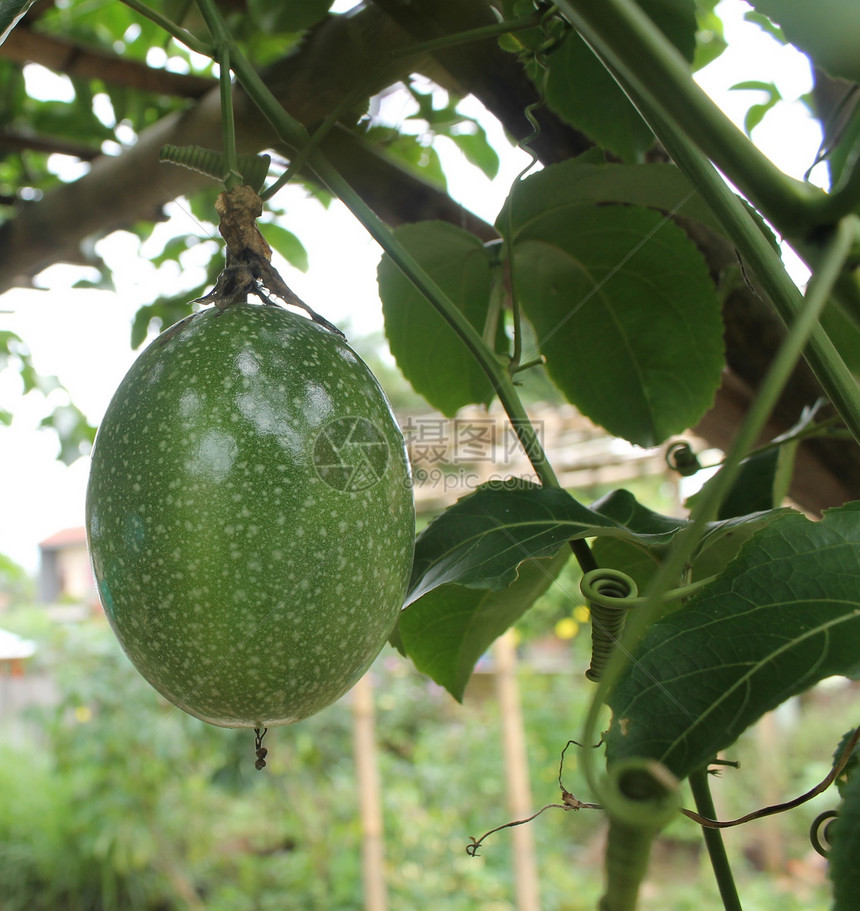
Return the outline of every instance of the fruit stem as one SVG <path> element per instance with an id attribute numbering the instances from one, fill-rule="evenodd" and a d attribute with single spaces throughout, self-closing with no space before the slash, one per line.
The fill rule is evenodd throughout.
<path id="1" fill-rule="evenodd" d="M 216 8 L 213 0 L 197 0 L 198 7 L 214 42 L 215 58 L 219 66 L 219 78 L 221 109 L 222 147 L 225 160 L 226 172 L 223 178 L 224 188 L 228 191 L 243 183 L 243 178 L 239 170 L 232 97 L 233 88 L 230 64 L 232 37 Z"/>

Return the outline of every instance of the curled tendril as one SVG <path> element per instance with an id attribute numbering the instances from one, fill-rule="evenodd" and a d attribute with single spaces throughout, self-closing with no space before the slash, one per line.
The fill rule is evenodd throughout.
<path id="1" fill-rule="evenodd" d="M 837 810 L 830 810 L 822 813 L 813 820 L 810 829 L 810 840 L 813 847 L 818 854 L 825 858 L 828 857 L 832 844 L 832 828 L 838 816 Z"/>
<path id="2" fill-rule="evenodd" d="M 580 583 L 580 588 L 590 610 L 592 629 L 592 651 L 590 665 L 585 675 L 589 680 L 598 681 L 623 631 L 626 610 L 638 603 L 638 589 L 633 579 L 625 573 L 609 568 L 602 568 L 585 573 Z"/>
<path id="3" fill-rule="evenodd" d="M 669 467 L 684 477 L 692 476 L 702 469 L 701 464 L 687 441 L 677 441 L 668 447 L 665 458 Z"/>

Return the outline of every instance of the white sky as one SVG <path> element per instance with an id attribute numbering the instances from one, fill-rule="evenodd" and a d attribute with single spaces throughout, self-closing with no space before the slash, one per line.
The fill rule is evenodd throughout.
<path id="1" fill-rule="evenodd" d="M 156 283 L 152 268 L 141 256 L 135 238 L 120 233 L 99 244 L 98 251 L 114 269 L 117 293 L 69 289 L 82 276 L 79 269 L 58 265 L 40 275 L 39 284 L 48 290 L 13 290 L 0 297 L 0 329 L 12 329 L 28 343 L 37 369 L 44 374 L 56 374 L 70 391 L 73 401 L 96 423 L 101 417 L 115 388 L 137 354 L 129 349 L 130 322 L 137 308 L 169 289 L 170 276 Z M 68 469 L 54 458 L 59 448 L 54 434 L 36 429 L 40 419 L 51 410 L 39 396 L 20 397 L 20 382 L 8 373 L 0 376 L 0 403 L 16 414 L 12 428 L 0 428 L 0 550 L 33 572 L 38 565 L 38 542 L 64 527 L 81 525 L 89 460 L 81 459 Z M 298 235 L 309 252 L 310 270 L 305 274 L 283 267 L 284 278 L 306 302 L 356 336 L 381 327 L 381 310 L 376 291 L 375 273 L 379 250 L 356 221 L 336 203 L 327 212 L 317 203 L 289 189 L 287 226 Z M 739 125 L 748 106 L 762 99 L 760 93 L 727 92 L 729 85 L 748 80 L 774 81 L 789 102 L 812 88 L 807 60 L 789 48 L 782 47 L 741 18 L 747 5 L 738 0 L 725 0 L 718 9 L 725 22 L 730 49 L 697 76 L 701 85 Z M 820 136 L 802 104 L 784 103 L 769 113 L 753 134 L 757 145 L 790 175 L 801 177 L 815 156 Z M 518 149 L 503 155 L 500 176 L 492 182 L 463 160 L 458 150 L 448 141 L 439 144 L 452 195 L 484 218 L 492 221 L 526 158 Z M 171 222 L 157 230 L 172 233 L 194 231 L 189 214 L 176 204 Z M 485 121 L 491 141 L 500 152 L 508 146 L 499 127 Z M 403 117 L 411 112 L 404 100 Z"/>

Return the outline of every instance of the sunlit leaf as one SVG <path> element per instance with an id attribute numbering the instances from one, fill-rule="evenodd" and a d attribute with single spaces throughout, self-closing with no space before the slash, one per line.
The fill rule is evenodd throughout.
<path id="1" fill-rule="evenodd" d="M 261 223 L 259 227 L 261 232 L 267 241 L 289 264 L 303 272 L 308 271 L 309 263 L 307 251 L 299 238 L 292 232 L 280 225 L 272 222 Z"/>
<path id="2" fill-rule="evenodd" d="M 418 537 L 412 579 L 394 639 L 418 667 L 460 699 L 475 662 L 501 632 L 516 621 L 553 580 L 569 554 L 569 540 L 608 534 L 643 548 L 663 548 L 683 523 L 662 517 L 638 505 L 625 491 L 594 505 L 606 508 L 607 514 L 584 506 L 563 490 L 543 487 L 524 481 L 515 479 L 483 485 L 433 521 Z M 632 523 L 630 529 L 612 516 L 621 515 Z M 580 599 L 579 590 L 569 593 L 572 600 Z"/>
<path id="3" fill-rule="evenodd" d="M 467 161 L 479 168 L 488 178 L 493 179 L 497 176 L 500 163 L 498 154 L 489 142 L 483 127 L 473 132 L 458 132 L 451 135 L 451 139 L 463 153 Z"/>
<path id="4" fill-rule="evenodd" d="M 554 558 L 528 559 L 518 565 L 516 578 L 508 587 L 501 590 L 474 588 L 456 584 L 445 584 L 428 593 L 412 608 L 402 613 L 397 628 L 398 643 L 419 670 L 426 674 L 460 701 L 477 662 L 499 635 L 512 626 L 552 584 L 570 555 L 568 550 L 560 550 Z"/>

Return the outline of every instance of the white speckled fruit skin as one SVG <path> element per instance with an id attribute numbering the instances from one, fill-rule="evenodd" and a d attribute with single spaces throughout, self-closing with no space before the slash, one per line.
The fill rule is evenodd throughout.
<path id="1" fill-rule="evenodd" d="M 262 727 L 298 721 L 334 702 L 359 679 L 385 644 L 401 607 L 413 558 L 414 510 L 410 475 L 403 440 L 383 392 L 367 367 L 341 338 L 302 317 L 275 307 L 237 303 L 222 311 L 207 309 L 167 330 L 143 352 L 118 387 L 96 437 L 87 496 L 87 528 L 91 559 L 104 609 L 121 645 L 142 675 L 173 704 L 204 721 L 227 727 Z M 334 419 L 359 416 L 369 420 L 387 443 L 387 459 L 378 481 L 360 489 L 341 489 L 321 479 L 313 463 L 314 441 Z"/>

